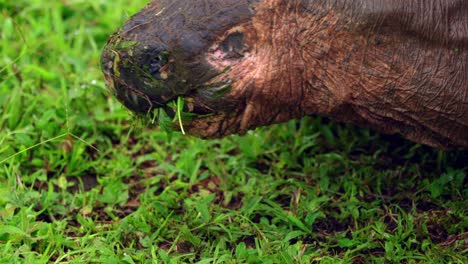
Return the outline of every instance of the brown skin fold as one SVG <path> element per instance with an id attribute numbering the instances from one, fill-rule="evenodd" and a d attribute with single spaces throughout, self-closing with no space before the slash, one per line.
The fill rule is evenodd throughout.
<path id="1" fill-rule="evenodd" d="M 413 141 L 444 149 L 468 147 L 468 0 L 350 0 L 253 0 L 233 1 L 211 0 L 199 1 L 161 0 L 152 2 L 112 37 L 104 51 L 102 62 L 106 80 L 117 96 L 126 106 L 137 112 L 148 112 L 180 96 L 185 98 L 191 112 L 202 115 L 211 114 L 184 123 L 190 134 L 205 138 L 221 137 L 233 133 L 243 133 L 250 129 L 308 115 L 322 115 L 344 122 L 349 122 L 390 134 L 398 133 Z M 116 47 L 123 41 L 135 43 L 129 47 Z M 161 54 L 170 54 L 166 60 L 161 60 Z"/>

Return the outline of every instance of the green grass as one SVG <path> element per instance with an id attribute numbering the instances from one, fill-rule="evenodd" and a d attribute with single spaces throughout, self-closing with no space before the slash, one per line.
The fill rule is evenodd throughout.
<path id="1" fill-rule="evenodd" d="M 110 34 L 132 14 L 144 6 L 145 1 L 116 0 L 110 1 L 73 0 L 65 1 L 19 0 L 0 0 L 0 263 L 375 263 L 468 263 L 466 152 L 442 152 L 391 137 L 317 118 L 308 118 L 251 132 L 244 137 L 234 136 L 221 140 L 204 141 L 175 133 L 170 144 L 165 134 L 155 129 L 144 128 L 107 92 L 99 68 L 100 51 Z"/>

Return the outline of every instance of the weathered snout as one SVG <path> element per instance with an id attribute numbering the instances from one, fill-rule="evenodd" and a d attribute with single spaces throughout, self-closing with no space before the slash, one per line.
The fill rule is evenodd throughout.
<path id="1" fill-rule="evenodd" d="M 131 110 L 137 112 L 147 112 L 152 108 L 162 106 L 175 98 L 178 94 L 182 94 L 186 92 L 187 86 L 184 87 L 174 74 L 174 68 L 172 62 L 171 55 L 165 46 L 161 44 L 157 45 L 141 47 L 137 44 L 137 40 L 128 40 L 124 37 L 116 34 L 109 42 L 105 48 L 102 57 L 102 67 L 108 87 L 110 87 L 118 99 L 127 107 Z"/>
<path id="2" fill-rule="evenodd" d="M 168 24 L 168 17 L 163 15 L 164 8 L 159 8 L 161 1 L 155 1 L 133 17 L 116 33 L 111 37 L 103 51 L 101 62 L 107 84 L 112 90 L 116 96 L 126 107 L 135 112 L 145 113 L 154 108 L 161 107 L 181 95 L 185 95 L 199 86 L 204 76 L 200 76 L 199 72 L 207 72 L 197 58 L 197 53 L 205 44 L 206 40 L 184 28 L 184 18 L 179 16 L 171 17 Z M 183 37 L 183 42 L 179 37 Z"/>
<path id="3" fill-rule="evenodd" d="M 153 108 L 161 107 L 181 95 L 185 95 L 199 86 L 202 78 L 196 76 L 198 71 L 203 71 L 203 65 L 198 63 L 195 55 L 190 48 L 183 49 L 171 40 L 164 43 L 158 35 L 165 32 L 157 20 L 150 21 L 144 26 L 134 23 L 140 19 L 132 19 L 118 32 L 109 40 L 102 54 L 102 67 L 108 86 L 112 89 L 116 96 L 126 107 L 135 112 L 144 113 Z"/>
<path id="4" fill-rule="evenodd" d="M 218 90 L 220 85 L 207 84 L 209 80 L 220 74 L 219 70 L 213 69 L 204 59 L 207 48 L 225 29 L 233 26 L 246 19 L 250 16 L 250 1 L 205 1 L 197 2 L 193 5 L 191 1 L 179 0 L 158 0 L 150 3 L 141 11 L 134 16 L 119 30 L 111 37 L 103 51 L 101 60 L 103 73 L 108 86 L 116 96 L 126 107 L 135 112 L 145 113 L 154 108 L 162 107 L 179 96 L 189 96 L 193 93 L 209 94 L 211 89 Z"/>

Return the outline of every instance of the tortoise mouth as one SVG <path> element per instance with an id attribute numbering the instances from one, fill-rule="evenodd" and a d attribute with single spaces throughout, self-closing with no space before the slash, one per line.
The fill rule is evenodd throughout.
<path id="1" fill-rule="evenodd" d="M 107 85 L 121 102 L 128 108 L 133 111 L 139 113 L 144 113 L 149 111 L 154 108 L 162 107 L 179 96 L 186 94 L 195 88 L 188 84 L 183 77 L 175 74 L 176 71 L 175 58 L 165 45 L 161 44 L 153 45 L 139 45 L 135 42 L 122 39 L 120 36 L 115 36 L 109 40 L 103 51 L 101 59 L 102 69 Z"/>

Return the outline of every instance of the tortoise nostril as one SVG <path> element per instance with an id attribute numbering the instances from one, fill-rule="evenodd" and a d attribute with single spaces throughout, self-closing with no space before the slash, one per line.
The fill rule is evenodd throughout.
<path id="1" fill-rule="evenodd" d="M 167 67 L 170 62 L 170 56 L 169 52 L 165 51 L 159 51 L 156 56 L 153 57 L 149 62 L 149 72 L 152 76 L 158 80 L 163 80 L 167 79 L 168 73 L 168 67 Z"/>
<path id="2" fill-rule="evenodd" d="M 176 97 L 174 89 L 178 84 L 174 74 L 175 70 L 172 64 L 173 59 L 166 46 L 162 45 L 156 45 L 152 46 L 148 45 L 140 44 L 127 45 L 121 44 L 123 41 L 121 36 L 117 36 L 111 39 L 104 49 L 101 58 L 102 69 L 108 86 L 120 101 L 128 108 L 135 112 L 142 113 L 146 113 L 152 109 L 163 106 L 169 101 Z"/>
<path id="3" fill-rule="evenodd" d="M 161 68 L 158 64 L 156 64 L 152 63 L 154 64 L 150 64 L 150 73 L 153 75 L 155 75 L 157 72 L 158 74 Z"/>

